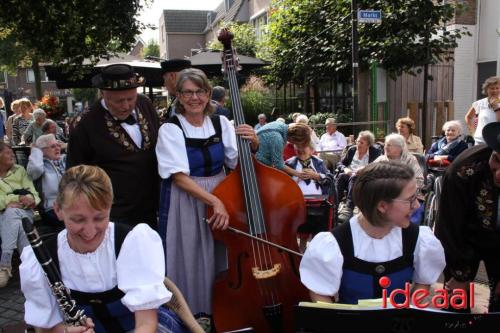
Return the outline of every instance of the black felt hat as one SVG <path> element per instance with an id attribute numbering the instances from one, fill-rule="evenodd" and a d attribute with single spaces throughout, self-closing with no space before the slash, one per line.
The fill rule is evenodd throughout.
<path id="1" fill-rule="evenodd" d="M 166 60 L 161 62 L 162 74 L 166 73 L 167 72 L 178 72 L 184 69 L 191 68 L 191 61 L 186 59 L 169 59 L 171 60 Z"/>
<path id="2" fill-rule="evenodd" d="M 92 85 L 97 88 L 104 90 L 124 90 L 136 88 L 143 85 L 144 81 L 144 78 L 139 76 L 137 73 L 134 73 L 133 69 L 130 65 L 124 64 L 113 64 L 103 68 L 100 74 L 95 75 L 92 79 Z"/>
<path id="3" fill-rule="evenodd" d="M 500 153 L 500 122 L 493 122 L 488 124 L 484 127 L 482 131 L 482 135 L 487 145 L 495 151 L 499 153 Z"/>

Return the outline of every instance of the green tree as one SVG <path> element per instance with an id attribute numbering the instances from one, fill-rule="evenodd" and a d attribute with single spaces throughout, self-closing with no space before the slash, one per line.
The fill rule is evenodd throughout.
<path id="1" fill-rule="evenodd" d="M 128 50 L 133 45 L 135 38 L 145 26 L 136 20 L 136 16 L 143 7 L 141 0 L 116 0 L 112 1 L 102 0 L 5 0 L 0 11 L 0 49 L 4 50 L 5 46 L 14 43 L 18 52 L 0 52 L 0 65 L 12 67 L 17 65 L 24 60 L 29 59 L 35 72 L 35 79 L 37 83 L 37 97 L 41 97 L 41 90 L 38 66 L 38 62 L 51 62 L 68 68 L 73 65 L 81 65 L 85 58 L 94 64 L 102 58 L 121 50 Z M 111 52 L 108 47 L 111 43 L 115 46 Z M 150 4 L 152 0 L 145 0 L 146 5 Z"/>
<path id="2" fill-rule="evenodd" d="M 150 39 L 148 43 L 146 45 L 143 51 L 143 55 L 144 57 L 149 56 L 160 57 L 160 52 L 159 45 L 154 39 Z"/>
<path id="3" fill-rule="evenodd" d="M 304 80 L 311 82 L 321 77 L 337 74 L 349 74 L 351 69 L 351 0 L 272 0 L 269 28 L 265 43 L 273 62 L 271 69 L 271 78 L 280 85 L 290 81 L 304 82 Z M 445 30 L 444 25 L 452 19 L 457 8 L 454 3 L 438 4 L 432 0 L 358 0 L 359 8 L 382 10 L 382 24 L 358 24 L 360 68 L 366 68 L 371 61 L 375 61 L 388 71 L 392 78 L 404 72 L 413 73 L 414 68 L 430 63 L 436 63 L 453 55 L 449 52 L 457 46 L 457 39 L 468 32 L 458 29 Z"/>
<path id="4" fill-rule="evenodd" d="M 218 28 L 227 28 L 233 33 L 234 37 L 232 45 L 236 50 L 238 54 L 249 56 L 255 56 L 257 51 L 258 46 L 255 34 L 254 28 L 249 24 L 243 23 L 230 22 L 222 25 Z M 212 40 L 207 43 L 206 48 L 214 50 L 222 50 L 223 48 L 222 44 L 217 40 Z"/>
<path id="5" fill-rule="evenodd" d="M 98 98 L 98 90 L 94 88 L 73 88 L 75 89 L 71 89 L 73 95 L 77 101 L 86 102 L 90 105 L 92 105 Z"/>

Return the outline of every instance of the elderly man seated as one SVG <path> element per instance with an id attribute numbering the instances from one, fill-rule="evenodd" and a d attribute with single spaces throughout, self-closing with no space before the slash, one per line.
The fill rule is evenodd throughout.
<path id="1" fill-rule="evenodd" d="M 25 169 L 21 166 L 15 164 L 15 159 L 12 149 L 4 143 L 0 143 L 0 216 L 0 238 L 2 243 L 1 247 L 2 251 L 0 262 L 0 288 L 6 286 L 11 276 L 11 264 L 13 252 L 16 247 L 20 251 L 29 244 L 21 225 L 21 219 L 26 217 L 33 221 L 33 209 L 40 201 L 39 197 L 32 182 L 28 177 Z"/>
<path id="2" fill-rule="evenodd" d="M 61 178 L 65 171 L 66 165 L 66 155 L 61 153 L 61 146 L 53 134 L 48 134 L 40 136 L 37 140 L 35 144 L 32 148 L 27 167 L 28 176 L 39 184 L 38 189 L 42 198 L 43 206 L 39 211 L 45 224 L 55 231 L 61 231 L 64 227 L 63 222 L 59 220 L 54 212 L 53 204 L 57 196 L 59 183 Z"/>
<path id="3" fill-rule="evenodd" d="M 319 143 L 320 157 L 325 163 L 329 170 L 333 171 L 335 167 L 340 160 L 340 154 L 347 145 L 347 141 L 345 137 L 341 132 L 337 131 L 337 126 L 336 122 L 334 118 L 328 118 L 325 122 L 326 129 L 325 133 L 321 137 Z"/>
<path id="4" fill-rule="evenodd" d="M 40 109 L 35 109 L 33 112 L 34 121 L 30 123 L 26 129 L 23 134 L 25 144 L 28 145 L 36 141 L 37 138 L 43 134 L 42 126 L 45 122 L 46 118 L 46 114 L 44 110 Z"/>

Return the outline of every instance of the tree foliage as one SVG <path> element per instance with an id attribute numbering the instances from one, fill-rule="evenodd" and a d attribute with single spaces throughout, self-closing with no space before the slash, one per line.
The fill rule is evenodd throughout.
<path id="1" fill-rule="evenodd" d="M 243 23 L 229 22 L 221 25 L 220 28 L 228 28 L 233 33 L 234 37 L 232 42 L 232 46 L 236 49 L 238 54 L 255 57 L 257 50 L 257 42 L 254 28 L 249 24 Z M 223 45 L 217 40 L 212 40 L 207 43 L 206 48 L 214 50 L 223 50 Z"/>
<path id="2" fill-rule="evenodd" d="M 141 0 L 116 0 L 112 1 L 102 0 L 4 0 L 0 12 L 0 49 L 5 50 L 11 50 L 5 48 L 14 45 L 16 52 L 0 52 L 0 65 L 12 67 L 19 65 L 20 61 L 28 58 L 34 61 L 50 62 L 67 66 L 74 65 L 81 65 L 85 59 L 94 64 L 102 58 L 119 51 L 129 50 L 135 41 L 135 37 L 146 26 L 136 20 L 136 17 L 143 6 Z M 145 0 L 148 5 L 152 0 Z"/>
<path id="3" fill-rule="evenodd" d="M 160 52 L 159 45 L 154 39 L 150 39 L 146 45 L 143 51 L 143 55 L 144 57 L 149 56 L 160 57 Z"/>
<path id="4" fill-rule="evenodd" d="M 269 28 L 269 32 L 266 36 L 266 47 L 273 61 L 271 75 L 278 84 L 290 81 L 303 82 L 304 78 L 310 82 L 317 78 L 335 74 L 349 74 L 351 69 L 351 0 L 272 0 Z M 358 24 L 360 66 L 365 69 L 373 60 L 388 71 L 389 75 L 395 76 L 405 72 L 413 74 L 413 69 L 426 63 L 436 63 L 451 57 L 451 52 L 457 45 L 457 39 L 468 32 L 457 29 L 444 30 L 444 24 L 452 19 L 456 9 L 453 3 L 437 4 L 432 0 L 358 0 L 359 9 L 378 9 L 382 11 L 382 24 Z"/>

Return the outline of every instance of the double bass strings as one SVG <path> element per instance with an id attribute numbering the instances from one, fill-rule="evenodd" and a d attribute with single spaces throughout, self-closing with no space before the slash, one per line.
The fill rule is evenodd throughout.
<path id="1" fill-rule="evenodd" d="M 255 170 L 252 159 L 249 143 L 245 141 L 238 136 L 238 148 L 240 151 L 240 167 L 242 175 L 242 183 L 245 193 L 250 194 L 245 196 L 245 200 L 248 219 L 248 223 L 252 236 L 253 234 L 257 239 L 259 235 L 268 242 L 266 230 L 262 210 L 262 206 L 259 194 L 258 184 L 255 175 Z M 234 59 L 232 49 L 224 50 L 224 56 L 226 68 L 226 72 L 229 83 L 233 105 L 235 118 L 235 126 L 245 123 L 236 77 Z M 251 243 L 255 266 L 259 269 L 270 269 L 272 265 L 270 246 L 256 240 L 252 239 Z M 276 304 L 277 298 L 274 291 L 273 285 L 274 279 L 269 284 L 268 279 L 263 279 L 265 281 L 257 280 L 261 294 L 269 298 L 267 304 Z"/>

